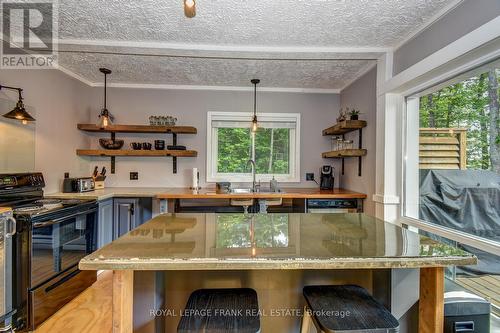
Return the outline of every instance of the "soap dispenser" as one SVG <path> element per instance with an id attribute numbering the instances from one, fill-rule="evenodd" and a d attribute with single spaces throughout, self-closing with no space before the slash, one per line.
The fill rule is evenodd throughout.
<path id="1" fill-rule="evenodd" d="M 271 192 L 277 192 L 279 191 L 278 187 L 278 183 L 273 174 L 273 177 L 271 181 L 270 182 L 270 188 Z"/>

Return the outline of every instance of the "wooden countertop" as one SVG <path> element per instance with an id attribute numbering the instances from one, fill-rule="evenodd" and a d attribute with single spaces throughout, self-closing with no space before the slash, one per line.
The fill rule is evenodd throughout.
<path id="1" fill-rule="evenodd" d="M 175 189 L 171 189 L 167 192 L 156 195 L 158 199 L 215 199 L 228 199 L 235 198 L 248 199 L 252 198 L 257 199 L 277 198 L 300 199 L 315 198 L 334 199 L 338 198 L 343 199 L 364 199 L 368 196 L 365 194 L 343 189 L 336 189 L 329 191 L 323 191 L 316 188 L 283 188 L 281 192 L 273 193 L 266 192 L 250 193 L 216 193 L 215 189 L 203 189 L 196 191 L 184 188 L 179 188 Z"/>
<path id="2" fill-rule="evenodd" d="M 368 196 L 365 194 L 343 189 L 335 189 L 331 191 L 322 191 L 317 188 L 283 188 L 281 193 L 267 193 L 263 192 L 259 193 L 235 194 L 234 193 L 218 194 L 214 188 L 204 188 L 198 191 L 193 191 L 187 188 L 163 188 L 141 187 L 129 188 L 131 187 L 110 187 L 108 188 L 82 193 L 59 193 L 46 194 L 45 197 L 50 198 L 77 199 L 85 199 L 104 200 L 116 197 L 148 197 L 162 199 L 224 199 L 237 198 L 246 199 L 250 198 L 265 199 L 277 198 L 300 199 L 314 198 L 335 199 L 364 199 Z"/>
<path id="3" fill-rule="evenodd" d="M 3 214 L 11 211 L 11 208 L 7 207 L 0 207 L 0 214 Z"/>

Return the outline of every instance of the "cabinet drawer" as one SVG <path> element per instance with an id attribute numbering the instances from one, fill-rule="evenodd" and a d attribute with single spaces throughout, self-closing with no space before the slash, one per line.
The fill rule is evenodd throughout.
<path id="1" fill-rule="evenodd" d="M 97 279 L 96 271 L 81 271 L 75 267 L 35 289 L 29 291 L 30 317 L 29 329 L 33 330 L 53 314 L 95 282 Z"/>

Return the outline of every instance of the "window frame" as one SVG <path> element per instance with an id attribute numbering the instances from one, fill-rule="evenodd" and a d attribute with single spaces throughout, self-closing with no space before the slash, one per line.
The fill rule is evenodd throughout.
<path id="1" fill-rule="evenodd" d="M 403 113 L 402 122 L 403 136 L 402 185 L 402 198 L 399 222 L 410 229 L 416 232 L 420 229 L 457 242 L 494 254 L 500 252 L 500 242 L 493 240 L 481 237 L 414 217 L 418 207 L 419 193 L 418 166 L 419 162 L 418 149 L 418 129 L 415 134 L 415 121 L 419 129 L 420 125 L 419 118 L 420 114 L 419 101 L 420 97 L 439 90 L 447 86 L 455 84 L 486 71 L 492 66 L 498 66 L 500 59 L 499 57 L 494 57 L 485 61 L 478 65 L 473 65 L 466 69 L 458 73 L 449 72 L 446 79 L 426 85 L 412 91 L 407 91 L 401 94 L 404 103 L 402 109 Z M 414 173 L 415 169 L 417 172 L 416 176 Z"/>
<path id="2" fill-rule="evenodd" d="M 248 122 L 248 128 L 250 128 L 253 113 L 249 112 L 232 112 L 210 111 L 207 114 L 207 154 L 206 165 L 207 169 L 206 178 L 206 182 L 214 182 L 225 181 L 241 183 L 246 182 L 252 182 L 252 173 L 217 173 L 217 166 L 218 144 L 217 128 L 212 126 L 212 121 L 239 121 Z M 290 172 L 286 175 L 274 175 L 277 182 L 296 183 L 300 182 L 300 141 L 301 113 L 257 113 L 258 121 L 265 122 L 295 122 L 294 134 L 290 134 L 290 149 L 289 168 Z M 274 174 L 257 174 L 256 181 L 270 181 Z"/>

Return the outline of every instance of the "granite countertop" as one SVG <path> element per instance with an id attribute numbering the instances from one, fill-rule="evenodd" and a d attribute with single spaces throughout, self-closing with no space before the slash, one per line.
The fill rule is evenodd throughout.
<path id="1" fill-rule="evenodd" d="M 339 198 L 344 199 L 348 198 L 355 199 L 364 199 L 368 196 L 365 194 L 343 189 L 336 189 L 329 191 L 322 191 L 317 188 L 284 188 L 283 192 L 273 193 L 265 193 L 267 192 L 239 194 L 229 193 L 222 194 L 216 193 L 215 189 L 205 188 L 198 191 L 194 191 L 187 188 L 160 188 L 138 187 L 111 187 L 84 193 L 63 193 L 61 192 L 44 195 L 48 198 L 55 198 L 78 199 L 84 198 L 88 199 L 103 200 L 115 197 L 152 197 L 160 199 L 222 199 L 239 198 L 243 199 L 250 198 L 259 198 L 263 199 L 280 198 L 328 198 L 332 199 Z"/>
<path id="2" fill-rule="evenodd" d="M 80 261 L 79 268 L 85 270 L 241 270 L 266 269 L 359 269 L 440 267 L 452 265 L 474 265 L 478 260 L 472 255 L 454 247 L 442 244 L 398 226 L 363 214 L 258 214 L 254 215 L 236 214 L 165 214 L 156 217 Z"/>

